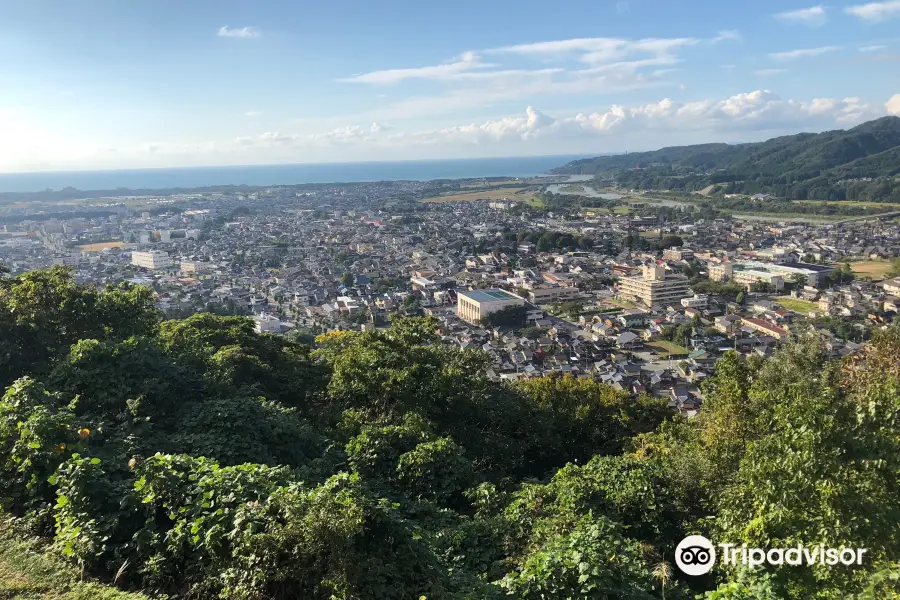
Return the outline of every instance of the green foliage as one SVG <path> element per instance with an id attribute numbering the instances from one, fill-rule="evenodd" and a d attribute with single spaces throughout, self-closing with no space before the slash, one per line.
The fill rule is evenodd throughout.
<path id="1" fill-rule="evenodd" d="M 151 289 L 128 284 L 97 290 L 76 283 L 70 271 L 60 267 L 44 271 L 33 271 L 5 280 L 0 287 L 0 384 L 7 385 L 22 375 L 43 373 L 58 356 L 68 352 L 69 346 L 83 339 L 120 340 L 136 335 L 153 335 L 160 320 L 160 315 L 155 307 Z"/>
<path id="2" fill-rule="evenodd" d="M 520 327 L 525 324 L 527 309 L 523 306 L 508 306 L 484 316 L 481 320 L 482 324 L 489 327 Z"/>
<path id="3" fill-rule="evenodd" d="M 630 600 L 648 600 L 656 598 L 649 565 L 637 542 L 624 538 L 618 527 L 607 519 L 590 515 L 579 521 L 571 532 L 556 537 L 541 549 L 528 556 L 520 568 L 502 580 L 501 585 L 511 596 L 528 600 L 541 600 L 547 598 Z"/>
<path id="4" fill-rule="evenodd" d="M 587 378 L 553 376 L 506 384 L 487 379 L 488 355 L 443 344 L 433 318 L 398 318 L 384 330 L 323 333 L 315 346 L 257 333 L 248 319 L 205 314 L 159 324 L 155 311 L 143 312 L 144 291 L 96 291 L 76 286 L 62 270 L 2 280 L 0 326 L 15 336 L 0 339 L 6 376 L 32 374 L 13 380 L 0 401 L 0 505 L 82 572 L 128 587 L 181 597 L 256 600 L 264 598 L 354 599 L 665 598 L 833 600 L 897 597 L 900 507 L 897 463 L 900 414 L 900 329 L 877 330 L 859 353 L 837 362 L 814 337 L 784 346 L 768 361 L 727 353 L 703 385 L 703 409 L 688 420 L 671 414 L 664 399 L 630 396 Z M 775 567 L 745 573 L 723 566 L 706 578 L 683 578 L 669 566 L 672 549 L 685 534 L 700 532 L 711 538 L 766 548 L 797 544 L 866 547 L 869 561 L 860 567 Z M 42 340 L 34 366 L 19 362 L 17 343 Z M 666 331 L 677 340 L 699 325 L 694 324 Z"/>
<path id="5" fill-rule="evenodd" d="M 666 235 L 661 237 L 658 243 L 658 248 L 661 250 L 665 250 L 674 247 L 679 247 L 685 245 L 681 237 L 676 235 Z"/>

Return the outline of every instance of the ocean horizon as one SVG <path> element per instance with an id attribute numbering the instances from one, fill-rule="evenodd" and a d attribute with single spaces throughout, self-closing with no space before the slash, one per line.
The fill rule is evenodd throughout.
<path id="1" fill-rule="evenodd" d="M 153 190 L 172 188 L 195 188 L 222 185 L 250 185 L 254 186 L 360 182 L 398 180 L 426 181 L 437 179 L 456 179 L 486 177 L 526 177 L 542 175 L 573 160 L 586 157 L 583 155 L 563 155 L 492 158 L 415 160 L 409 161 L 337 163 L 161 168 L 149 169 L 0 173 L 0 193 L 21 193 L 63 189 L 69 187 L 84 191 Z"/>

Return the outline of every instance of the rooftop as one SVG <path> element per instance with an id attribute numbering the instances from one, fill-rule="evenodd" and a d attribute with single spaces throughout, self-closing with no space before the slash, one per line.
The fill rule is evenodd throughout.
<path id="1" fill-rule="evenodd" d="M 487 289 L 485 290 L 480 290 L 460 292 L 457 294 L 476 302 L 490 302 L 508 300 L 516 300 L 520 298 L 502 289 Z"/>

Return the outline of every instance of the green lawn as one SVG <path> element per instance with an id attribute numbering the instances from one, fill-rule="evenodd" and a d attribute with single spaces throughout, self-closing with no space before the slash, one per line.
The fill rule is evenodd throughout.
<path id="1" fill-rule="evenodd" d="M 806 314 L 812 311 L 817 311 L 818 307 L 817 303 L 787 296 L 775 298 L 775 301 L 787 309 L 802 314 Z"/>
<path id="2" fill-rule="evenodd" d="M 123 592 L 113 587 L 91 582 L 80 581 L 77 569 L 60 561 L 32 543 L 25 540 L 15 534 L 7 521 L 0 519 L 0 539 L 4 540 L 0 548 L 0 600 L 149 600 L 149 597 L 140 594 Z"/>
<path id="3" fill-rule="evenodd" d="M 686 355 L 690 354 L 690 350 L 672 342 L 665 340 L 655 340 L 657 341 L 648 342 L 646 345 L 651 348 L 662 357 L 667 357 L 671 355 Z"/>
<path id="4" fill-rule="evenodd" d="M 625 309 L 629 309 L 636 308 L 636 304 L 628 300 L 621 299 L 617 298 L 611 298 L 606 301 L 612 304 L 618 306 Z"/>

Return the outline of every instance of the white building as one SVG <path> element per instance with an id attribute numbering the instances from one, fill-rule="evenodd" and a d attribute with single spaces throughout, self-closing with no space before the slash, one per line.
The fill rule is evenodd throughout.
<path id="1" fill-rule="evenodd" d="M 690 298 L 684 298 L 680 300 L 681 305 L 685 308 L 707 308 L 709 305 L 709 297 L 706 295 L 695 295 Z"/>
<path id="2" fill-rule="evenodd" d="M 173 262 L 167 253 L 155 250 L 144 252 L 132 251 L 131 263 L 136 266 L 151 270 L 157 270 L 169 268 L 173 266 Z"/>
<path id="3" fill-rule="evenodd" d="M 460 318 L 470 323 L 477 324 L 483 318 L 502 309 L 514 306 L 524 306 L 525 302 L 523 298 L 501 289 L 487 289 L 483 290 L 466 291 L 458 293 L 457 313 Z"/>
<path id="4" fill-rule="evenodd" d="M 710 278 L 717 281 L 731 281 L 748 286 L 759 281 L 768 283 L 776 290 L 782 289 L 785 282 L 793 282 L 798 275 L 805 278 L 804 286 L 821 287 L 827 280 L 828 275 L 834 271 L 834 267 L 801 263 L 779 264 L 752 261 L 738 261 L 716 265 L 711 265 L 709 269 Z"/>
<path id="5" fill-rule="evenodd" d="M 255 323 L 255 330 L 259 333 L 272 333 L 277 334 L 282 332 L 283 326 L 281 321 L 277 317 L 264 313 L 253 316 Z"/>
<path id="6" fill-rule="evenodd" d="M 666 305 L 677 303 L 682 299 L 691 296 L 688 279 L 682 275 L 667 274 L 665 267 L 661 265 L 653 264 L 643 266 L 643 273 L 641 277 L 628 277 L 619 279 L 619 295 L 624 299 L 644 302 L 645 306 Z"/>
<path id="7" fill-rule="evenodd" d="M 530 302 L 534 304 L 543 304 L 555 302 L 561 300 L 569 300 L 579 297 L 581 293 L 578 288 L 570 286 L 535 286 L 530 289 L 528 294 Z"/>

